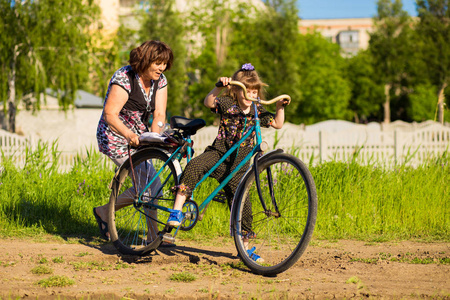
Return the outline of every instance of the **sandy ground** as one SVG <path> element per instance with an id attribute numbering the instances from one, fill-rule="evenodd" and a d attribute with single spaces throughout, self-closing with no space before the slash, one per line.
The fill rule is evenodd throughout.
<path id="1" fill-rule="evenodd" d="M 333 299 L 365 298 L 378 299 L 415 299 L 419 298 L 450 299 L 450 243 L 393 242 L 387 243 L 369 243 L 358 241 L 313 241 L 305 253 L 293 267 L 275 277 L 265 277 L 252 274 L 239 260 L 231 238 L 226 238 L 201 245 L 195 242 L 178 240 L 175 248 L 159 250 L 146 257 L 134 257 L 120 256 L 111 244 L 98 241 L 72 240 L 66 241 L 44 240 L 36 241 L 13 239 L 0 239 L 0 299 L 7 299 L 111 299 Z M 52 276 L 58 276 L 73 284 L 64 286 L 44 286 Z"/>

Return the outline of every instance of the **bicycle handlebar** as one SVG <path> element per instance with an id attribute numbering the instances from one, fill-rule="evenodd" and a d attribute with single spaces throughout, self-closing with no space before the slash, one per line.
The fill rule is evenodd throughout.
<path id="1" fill-rule="evenodd" d="M 245 86 L 245 85 L 238 81 L 230 81 L 229 84 L 238 86 L 242 88 L 244 92 L 244 96 L 246 100 L 252 101 L 259 102 L 265 105 L 268 105 L 276 102 L 280 100 L 285 99 L 289 102 L 285 105 L 288 105 L 291 101 L 291 100 L 290 96 L 285 94 L 281 95 L 278 96 L 270 100 L 264 100 L 252 98 L 247 95 L 247 90 Z M 224 86 L 222 82 L 220 81 L 216 83 L 216 87 L 222 87 Z"/>

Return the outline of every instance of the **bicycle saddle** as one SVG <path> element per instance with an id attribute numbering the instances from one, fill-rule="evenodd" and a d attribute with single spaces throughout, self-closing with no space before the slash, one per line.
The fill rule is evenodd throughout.
<path id="1" fill-rule="evenodd" d="M 206 122 L 202 119 L 191 119 L 179 116 L 172 116 L 170 120 L 170 124 L 172 129 L 178 129 L 182 131 L 184 135 L 195 135 L 197 131 L 198 130 L 202 128 L 206 125 Z"/>

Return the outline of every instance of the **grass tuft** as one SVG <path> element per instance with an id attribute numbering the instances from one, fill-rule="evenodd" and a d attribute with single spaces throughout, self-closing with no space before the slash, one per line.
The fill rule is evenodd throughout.
<path id="1" fill-rule="evenodd" d="M 190 273 L 186 272 L 180 272 L 182 273 L 178 273 L 172 274 L 169 278 L 170 280 L 180 282 L 191 282 L 196 280 L 197 278 L 196 276 Z"/>
<path id="2" fill-rule="evenodd" d="M 63 287 L 72 285 L 76 282 L 75 281 L 65 276 L 61 276 L 55 275 L 56 276 L 52 276 L 46 279 L 41 280 L 37 282 L 37 285 L 39 285 L 43 287 Z"/>
<path id="3" fill-rule="evenodd" d="M 31 270 L 31 273 L 39 275 L 44 274 L 51 274 L 53 273 L 53 269 L 47 266 L 43 265 L 38 265 L 40 266 L 37 266 Z"/>

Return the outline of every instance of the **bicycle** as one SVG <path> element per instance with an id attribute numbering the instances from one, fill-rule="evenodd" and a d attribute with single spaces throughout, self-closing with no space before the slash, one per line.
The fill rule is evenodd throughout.
<path id="1" fill-rule="evenodd" d="M 224 156 L 201 180 L 194 189 L 192 197 L 185 202 L 183 208 L 184 220 L 178 228 L 172 228 L 165 223 L 173 207 L 175 196 L 170 189 L 178 184 L 182 170 L 180 162 L 184 159 L 189 162 L 193 154 L 191 137 L 207 123 L 201 119 L 191 119 L 175 116 L 170 119 L 171 133 L 166 135 L 166 141 L 150 143 L 141 146 L 117 171 L 110 185 L 111 191 L 108 228 L 111 240 L 120 253 L 134 255 L 146 255 L 153 251 L 164 241 L 173 242 L 179 230 L 185 231 L 191 230 L 202 217 L 211 201 L 221 197 L 221 189 L 244 164 L 253 158 L 253 163 L 246 171 L 234 196 L 230 217 L 230 233 L 233 237 L 240 259 L 254 273 L 264 275 L 275 275 L 288 269 L 299 259 L 308 245 L 314 230 L 317 213 L 317 195 L 314 180 L 306 165 L 298 158 L 279 149 L 264 153 L 268 148 L 267 143 L 262 141 L 259 119 L 255 113 L 255 124 Z M 240 146 L 254 131 L 256 135 L 256 142 L 252 152 L 228 175 L 200 205 L 194 200 L 195 191 L 222 161 Z M 233 81 L 229 84 L 240 86 L 244 91 L 245 98 L 252 101 L 256 111 L 256 102 L 268 105 L 282 99 L 290 100 L 289 95 L 282 95 L 267 101 L 248 97 L 245 86 L 241 82 Z M 124 191 L 134 199 L 124 207 L 115 208 L 119 196 Z"/>

